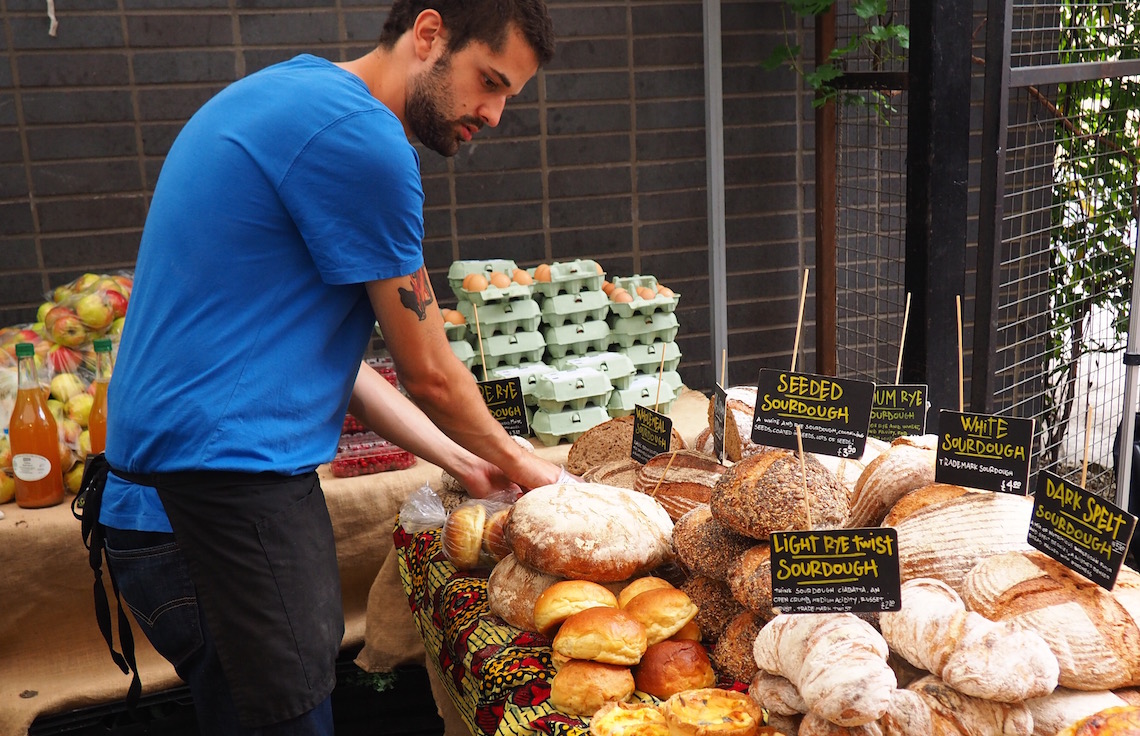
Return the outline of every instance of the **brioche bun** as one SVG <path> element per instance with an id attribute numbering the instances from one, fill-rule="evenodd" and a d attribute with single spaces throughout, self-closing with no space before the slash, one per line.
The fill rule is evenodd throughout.
<path id="1" fill-rule="evenodd" d="M 574 614 L 564 621 L 552 643 L 552 649 L 559 654 L 572 659 L 590 660 L 610 664 L 629 666 L 637 664 L 647 648 L 646 630 L 638 621 L 619 609 L 607 607 L 593 607 Z"/>
<path id="2" fill-rule="evenodd" d="M 699 642 L 688 640 L 665 640 L 648 647 L 640 662 L 633 670 L 636 688 L 660 699 L 664 700 L 679 692 L 710 687 L 716 683 L 716 676 L 706 650 Z"/>
<path id="3" fill-rule="evenodd" d="M 554 707 L 563 712 L 583 716 L 592 716 L 608 701 L 626 701 L 635 689 L 633 675 L 628 667 L 583 660 L 571 660 L 562 665 L 551 681 L 549 701 Z"/>
<path id="4" fill-rule="evenodd" d="M 646 577 L 637 578 L 632 581 L 619 592 L 617 599 L 619 608 L 624 608 L 633 598 L 642 593 L 650 590 L 662 588 L 673 588 L 674 586 L 668 581 L 662 578 L 654 576 L 644 576 Z"/>
<path id="5" fill-rule="evenodd" d="M 552 636 L 561 624 L 572 615 L 593 607 L 618 608 L 618 600 L 612 592 L 598 583 L 584 580 L 563 580 L 548 587 L 536 600 L 534 610 L 534 621 L 539 632 L 546 636 Z"/>
<path id="6" fill-rule="evenodd" d="M 649 645 L 668 639 L 678 632 L 696 616 L 698 609 L 684 591 L 670 587 L 653 589 L 642 593 L 631 599 L 622 610 L 644 627 Z"/>
<path id="7" fill-rule="evenodd" d="M 442 535 L 442 545 L 445 556 L 455 567 L 461 570 L 471 569 L 479 565 L 487 514 L 486 510 L 482 504 L 472 502 L 463 504 L 450 513 L 444 523 Z"/>

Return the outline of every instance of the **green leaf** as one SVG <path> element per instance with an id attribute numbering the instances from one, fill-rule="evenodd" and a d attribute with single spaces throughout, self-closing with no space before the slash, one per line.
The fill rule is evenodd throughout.
<path id="1" fill-rule="evenodd" d="M 766 59 L 762 62 L 762 66 L 768 70 L 773 70 L 789 62 L 798 57 L 801 47 L 797 45 L 791 46 L 784 44 L 776 47 Z"/>
<path id="2" fill-rule="evenodd" d="M 798 15 L 806 17 L 811 17 L 821 15 L 831 9 L 834 0 L 787 0 L 787 5 L 792 11 Z"/>
<path id="3" fill-rule="evenodd" d="M 886 0 L 854 0 L 851 5 L 851 9 L 860 19 L 864 20 L 883 15 L 887 12 L 887 4 Z"/>

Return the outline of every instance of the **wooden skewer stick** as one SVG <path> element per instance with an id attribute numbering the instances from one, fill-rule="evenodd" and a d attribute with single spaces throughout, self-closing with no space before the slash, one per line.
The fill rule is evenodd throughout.
<path id="1" fill-rule="evenodd" d="M 807 527 L 809 530 L 815 527 L 812 518 L 806 473 L 806 466 L 800 425 L 796 424 L 796 433 L 800 464 L 802 485 L 804 496 L 804 506 L 807 518 Z"/>
<path id="2" fill-rule="evenodd" d="M 481 362 L 483 370 L 484 381 L 488 380 L 488 376 L 480 324 L 478 313 L 478 308 L 476 304 L 472 302 L 473 311 L 477 336 L 477 341 L 479 345 Z"/>
<path id="3" fill-rule="evenodd" d="M 670 454 L 670 458 L 665 469 L 662 474 L 650 495 L 655 498 L 660 485 L 663 481 L 665 476 L 669 471 L 674 460 L 677 455 L 677 451 L 672 451 Z"/>
<path id="4" fill-rule="evenodd" d="M 661 359 L 659 366 L 657 390 L 655 400 L 654 411 L 658 411 L 661 386 L 663 379 L 663 368 L 666 356 L 666 351 L 663 343 Z"/>
<path id="5" fill-rule="evenodd" d="M 964 411 L 964 385 L 962 321 L 961 295 L 956 295 L 957 322 L 958 356 L 958 378 L 959 400 L 959 412 Z"/>
<path id="6" fill-rule="evenodd" d="M 793 352 L 790 371 L 794 372 L 796 368 L 804 312 L 805 308 L 806 296 L 808 284 L 808 270 L 804 271 L 803 280 L 799 305 L 799 314 L 797 322 Z"/>
<path id="7" fill-rule="evenodd" d="M 903 351 L 908 324 L 911 301 L 911 295 L 908 291 L 906 298 L 904 313 L 904 317 L 900 339 L 900 344 L 895 379 L 895 384 L 900 384 L 901 372 L 903 360 Z"/>
<path id="8" fill-rule="evenodd" d="M 1094 411 L 1091 405 L 1087 407 L 1082 468 L 1080 482 L 1080 487 L 1084 488 L 1086 483 L 1089 458 L 1089 452 L 1091 428 Z"/>

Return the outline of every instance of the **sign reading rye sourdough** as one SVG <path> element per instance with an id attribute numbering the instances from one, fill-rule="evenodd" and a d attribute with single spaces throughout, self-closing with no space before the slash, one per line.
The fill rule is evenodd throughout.
<path id="1" fill-rule="evenodd" d="M 860 457 L 864 450 L 874 388 L 874 383 L 817 375 L 761 368 L 758 384 L 751 437 L 753 443 L 787 449 L 798 449 L 796 426 L 800 427 L 804 451 L 841 457 Z"/>
<path id="2" fill-rule="evenodd" d="M 850 529 L 773 532 L 770 542 L 773 607 L 784 613 L 820 613 L 897 611 L 901 609 L 901 588 L 896 530 L 888 526 Z"/>
<path id="3" fill-rule="evenodd" d="M 655 456 L 669 450 L 672 433 L 672 420 L 664 415 L 640 405 L 635 405 L 634 412 L 634 427 L 631 453 L 631 457 L 642 464 L 646 463 Z"/>
<path id="4" fill-rule="evenodd" d="M 518 376 L 507 378 L 495 379 L 478 382 L 484 401 L 493 417 L 501 424 L 508 434 L 524 436 L 529 435 L 529 428 L 521 381 Z"/>
<path id="5" fill-rule="evenodd" d="M 1104 499 L 1047 471 L 1040 471 L 1037 476 L 1037 484 L 1028 538 L 1030 545 L 1106 589 L 1112 590 L 1138 519 Z"/>
<path id="6" fill-rule="evenodd" d="M 889 443 L 900 436 L 917 436 L 925 434 L 927 386 L 922 384 L 898 384 L 892 385 L 876 386 L 870 416 L 868 431 L 869 436 Z"/>
<path id="7" fill-rule="evenodd" d="M 935 482 L 971 487 L 1020 495 L 1027 495 L 1034 420 L 949 411 L 944 409 L 940 411 L 939 419 Z"/>
<path id="8" fill-rule="evenodd" d="M 724 463 L 724 451 L 725 421 L 727 409 L 727 391 L 719 384 L 714 384 L 714 398 L 713 425 L 712 430 L 714 445 L 714 453 L 718 461 Z"/>

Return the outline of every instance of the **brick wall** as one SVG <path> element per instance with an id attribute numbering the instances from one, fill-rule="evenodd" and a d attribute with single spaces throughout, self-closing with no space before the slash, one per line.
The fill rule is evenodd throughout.
<path id="1" fill-rule="evenodd" d="M 525 266 L 580 257 L 596 258 L 611 275 L 651 274 L 680 293 L 682 376 L 688 385 L 708 390 L 714 380 L 709 335 L 702 5 L 696 1 L 552 2 L 550 7 L 560 41 L 556 57 L 508 108 L 498 129 L 486 130 L 452 160 L 421 149 L 427 203 L 425 253 L 436 290 L 447 304 L 446 270 L 453 259 L 507 257 Z M 202 103 L 231 81 L 297 53 L 310 52 L 335 60 L 351 59 L 372 49 L 388 7 L 363 0 L 96 0 L 57 3 L 58 33 L 52 38 L 44 0 L 0 0 L 0 326 L 32 321 L 44 293 L 86 271 L 112 272 L 132 269 L 147 205 L 165 153 L 183 123 Z M 786 28 L 779 0 L 752 0 L 722 3 L 725 166 L 728 253 L 729 383 L 754 383 L 759 366 L 786 367 L 794 341 L 800 280 L 813 255 L 812 111 L 793 74 L 760 67 Z M 803 327 L 801 369 L 813 369 L 811 322 Z"/>

